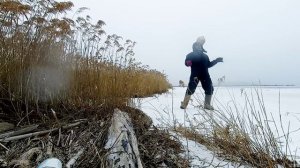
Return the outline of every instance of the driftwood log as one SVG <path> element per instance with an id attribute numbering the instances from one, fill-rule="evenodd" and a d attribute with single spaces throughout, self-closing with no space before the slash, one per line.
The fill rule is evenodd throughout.
<path id="1" fill-rule="evenodd" d="M 134 130 L 132 125 L 131 120 L 127 114 L 127 113 L 123 112 L 118 109 L 115 109 L 114 112 L 108 134 L 108 141 L 105 146 L 105 148 L 109 150 L 108 158 L 107 158 L 109 163 L 109 167 L 116 168 L 122 167 L 127 168 L 141 168 L 143 167 L 141 161 L 139 152 L 138 148 L 137 144 L 138 145 Z"/>

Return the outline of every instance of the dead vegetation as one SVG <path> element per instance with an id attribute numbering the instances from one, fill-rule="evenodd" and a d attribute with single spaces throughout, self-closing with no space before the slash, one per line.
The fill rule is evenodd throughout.
<path id="1" fill-rule="evenodd" d="M 16 166 L 23 167 L 33 167 L 45 159 L 54 156 L 60 159 L 65 165 L 70 162 L 74 158 L 76 154 L 80 154 L 73 165 L 76 167 L 107 167 L 107 157 L 111 152 L 104 148 L 107 141 L 107 132 L 110 125 L 112 112 L 107 109 L 106 110 L 89 107 L 78 109 L 74 111 L 63 111 L 64 115 L 70 115 L 69 119 L 66 117 L 58 118 L 59 123 L 55 123 L 55 119 L 52 124 L 41 124 L 37 126 L 33 126 L 25 132 L 19 131 L 20 135 L 1 136 L 0 142 L 3 146 L 0 151 L 1 160 L 0 164 L 10 167 Z M 151 128 L 152 120 L 141 111 L 130 107 L 124 107 L 123 111 L 127 111 L 132 120 L 134 129 L 137 137 L 140 154 L 142 161 L 143 167 L 158 167 L 164 164 L 170 167 L 188 167 L 188 161 L 179 154 L 183 152 L 182 146 L 179 141 L 171 137 L 169 133 L 155 128 Z"/>
<path id="2" fill-rule="evenodd" d="M 124 39 L 116 34 L 107 35 L 103 29 L 105 23 L 100 20 L 94 24 L 89 16 L 79 16 L 86 8 L 81 8 L 75 13 L 76 19 L 66 18 L 64 14 L 74 6 L 72 2 L 58 2 L 54 0 L 44 1 L 20 0 L 5 0 L 0 2 L 0 122 L 4 121 L 13 124 L 15 128 L 11 132 L 1 133 L 0 137 L 0 167 L 34 167 L 44 159 L 53 156 L 59 158 L 64 164 L 79 167 L 107 167 L 106 155 L 110 152 L 103 148 L 107 140 L 107 131 L 114 108 L 119 108 L 129 113 L 132 119 L 137 136 L 144 167 L 157 167 L 164 162 L 172 167 L 187 167 L 187 161 L 180 157 L 181 147 L 180 143 L 172 139 L 166 132 L 150 129 L 151 121 L 148 116 L 137 110 L 127 106 L 132 97 L 143 97 L 167 91 L 170 86 L 164 74 L 155 70 L 152 70 L 135 60 L 133 50 L 136 42 Z M 150 142 L 149 137 L 155 137 Z"/>
<path id="3" fill-rule="evenodd" d="M 297 167 L 297 163 L 293 157 L 293 156 L 288 150 L 288 133 L 285 133 L 284 138 L 286 147 L 282 147 L 282 139 L 280 140 L 279 128 L 284 123 L 275 123 L 273 116 L 267 113 L 263 100 L 263 95 L 258 89 L 254 89 L 250 96 L 245 92 L 245 107 L 241 108 L 233 99 L 232 106 L 225 106 L 218 102 L 219 110 L 212 111 L 200 110 L 194 121 L 190 121 L 191 127 L 185 127 L 181 125 L 175 128 L 175 131 L 190 139 L 206 146 L 210 149 L 217 152 L 217 155 L 238 163 L 251 165 L 255 167 L 265 168 L 266 167 L 272 168 L 280 165 L 288 168 Z M 277 131 L 273 132 L 275 127 Z"/>
<path id="4" fill-rule="evenodd" d="M 105 105 L 109 106 L 113 105 L 126 104 L 131 97 L 141 97 L 164 92 L 170 87 L 165 75 L 155 70 L 150 69 L 135 60 L 133 48 L 137 44 L 130 40 L 123 40 L 119 35 L 106 35 L 103 29 L 105 23 L 100 20 L 97 23 L 93 24 L 89 16 L 83 17 L 79 16 L 74 20 L 64 17 L 64 13 L 71 9 L 73 2 L 39 1 L 19 0 L 21 1 L 0 1 L 0 81 L 1 81 L 0 94 L 1 99 L 17 102 L 18 101 L 26 105 L 32 102 L 36 104 L 43 103 L 54 105 L 63 103 L 77 106 L 88 105 Z M 16 107 L 16 112 L 21 113 L 20 108 Z M 78 11 L 82 12 L 83 8 Z"/>

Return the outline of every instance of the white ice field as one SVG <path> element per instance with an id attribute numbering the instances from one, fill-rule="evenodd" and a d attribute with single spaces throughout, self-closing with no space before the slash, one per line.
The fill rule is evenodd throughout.
<path id="1" fill-rule="evenodd" d="M 217 111 L 205 111 L 198 106 L 203 104 L 204 94 L 202 88 L 198 87 L 190 102 L 186 111 L 179 108 L 180 104 L 185 94 L 186 88 L 179 87 L 175 87 L 165 94 L 159 95 L 152 97 L 137 100 L 135 104 L 153 119 L 154 125 L 159 127 L 168 128 L 180 124 L 190 127 L 196 127 L 200 124 L 204 125 L 209 123 L 206 118 L 202 118 L 204 113 L 211 113 L 216 120 L 223 124 L 227 125 L 231 120 L 235 120 L 240 125 L 245 126 L 245 130 L 249 132 L 249 136 L 255 136 L 259 142 L 262 133 L 260 128 L 269 126 L 284 153 L 290 155 L 299 162 L 300 150 L 300 88 L 294 87 L 241 87 L 236 86 L 234 87 L 215 87 L 212 104 Z M 179 137 L 186 148 L 188 145 L 193 165 L 196 167 L 200 165 L 210 165 L 209 167 L 224 165 L 223 167 L 237 167 L 232 163 L 228 163 L 219 158 L 214 158 L 213 153 L 207 150 L 200 144 L 186 140 L 185 138 Z M 286 145 L 286 139 L 288 139 L 288 148 Z"/>

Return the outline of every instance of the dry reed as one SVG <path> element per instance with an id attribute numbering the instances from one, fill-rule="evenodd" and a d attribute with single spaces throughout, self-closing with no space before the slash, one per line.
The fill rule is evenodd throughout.
<path id="1" fill-rule="evenodd" d="M 76 13 L 77 19 L 73 20 L 64 16 L 73 6 L 73 2 L 58 2 L 54 0 L 46 1 L 16 0 L 13 1 L 5 0 L 0 2 L 0 98 L 8 101 L 1 104 L 13 103 L 13 110 L 20 119 L 24 116 L 22 111 L 29 112 L 29 105 L 33 104 L 35 110 L 40 108 L 41 104 L 54 106 L 64 104 L 64 105 L 79 106 L 89 105 L 100 106 L 119 106 L 126 105 L 131 97 L 142 97 L 164 92 L 170 87 L 165 75 L 155 70 L 150 69 L 135 60 L 133 49 L 136 43 L 128 39 L 122 43 L 122 37 L 115 35 L 106 35 L 103 29 L 105 23 L 100 20 L 97 23 L 93 24 L 89 16 L 81 17 L 80 14 L 85 8 L 80 8 Z"/>
<path id="2" fill-rule="evenodd" d="M 215 103 L 218 107 L 219 110 L 210 111 L 208 110 L 199 110 L 199 117 L 195 118 L 194 121 L 190 121 L 192 127 L 186 127 L 180 126 L 176 128 L 176 131 L 184 135 L 184 136 L 197 142 L 205 145 L 211 149 L 218 151 L 218 154 L 230 160 L 251 165 L 257 167 L 268 167 L 272 168 L 281 165 L 285 167 L 293 167 L 298 164 L 294 159 L 289 151 L 283 149 L 278 137 L 280 137 L 279 132 L 279 124 L 282 128 L 282 123 L 276 123 L 273 118 L 273 115 L 268 114 L 265 107 L 262 93 L 258 89 L 254 89 L 250 96 L 244 91 L 245 101 L 245 106 L 241 108 L 240 104 L 237 103 L 234 97 L 232 97 L 231 105 L 227 104 L 225 107 L 217 98 Z M 286 148 L 288 149 L 288 137 L 284 139 Z M 199 97 L 195 100 L 201 101 Z M 271 128 L 276 128 L 275 131 Z"/>

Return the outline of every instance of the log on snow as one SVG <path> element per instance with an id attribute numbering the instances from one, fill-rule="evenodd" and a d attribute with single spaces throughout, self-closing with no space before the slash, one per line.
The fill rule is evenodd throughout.
<path id="1" fill-rule="evenodd" d="M 108 135 L 108 141 L 105 146 L 105 148 L 109 150 L 108 160 L 109 164 L 109 167 L 118 168 L 118 167 L 131 168 L 141 168 L 143 167 L 141 161 L 139 152 L 138 147 L 138 145 L 134 130 L 132 125 L 131 120 L 127 114 L 127 113 L 123 112 L 118 109 L 115 109 Z"/>

